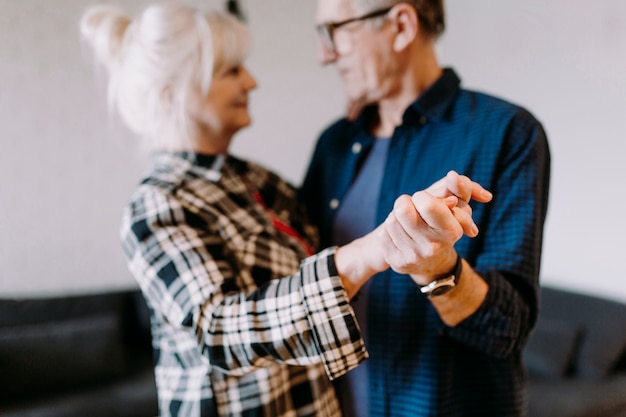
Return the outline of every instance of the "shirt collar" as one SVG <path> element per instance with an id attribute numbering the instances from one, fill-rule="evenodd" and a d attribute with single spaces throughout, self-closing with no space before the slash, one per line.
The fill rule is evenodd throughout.
<path id="1" fill-rule="evenodd" d="M 444 68 L 441 76 L 416 99 L 405 111 L 403 115 L 403 123 L 410 123 L 419 120 L 424 117 L 431 120 L 441 120 L 444 116 L 460 88 L 461 80 L 452 68 Z M 355 124 L 366 130 L 372 120 L 372 116 L 376 117 L 375 106 L 369 106 L 364 109 L 356 120 Z"/>
<path id="2" fill-rule="evenodd" d="M 224 166 L 231 158 L 226 155 L 207 155 L 190 151 L 176 152 L 155 152 L 152 157 L 154 165 L 158 167 L 160 166 L 173 167 L 177 169 L 196 171 L 209 180 L 215 182 L 219 181 L 223 172 Z"/>
<path id="3" fill-rule="evenodd" d="M 441 120 L 444 116 L 460 87 L 460 79 L 453 69 L 449 68 L 445 68 L 441 76 L 428 88 L 408 107 L 403 116 L 403 122 L 406 123 L 424 117 L 433 120 Z"/>

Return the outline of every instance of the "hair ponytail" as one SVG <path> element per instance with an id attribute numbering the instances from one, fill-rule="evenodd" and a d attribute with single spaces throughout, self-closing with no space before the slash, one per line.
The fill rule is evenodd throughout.
<path id="1" fill-rule="evenodd" d="M 112 6 L 104 5 L 92 6 L 82 17 L 80 23 L 80 32 L 83 40 L 86 41 L 92 50 L 95 57 L 104 67 L 110 70 L 115 63 L 119 62 L 122 51 L 123 42 L 127 29 L 131 22 L 130 18 L 125 15 L 121 10 Z"/>

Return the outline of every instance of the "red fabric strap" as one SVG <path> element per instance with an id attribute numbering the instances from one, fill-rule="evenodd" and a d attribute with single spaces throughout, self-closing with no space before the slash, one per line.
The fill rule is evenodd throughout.
<path id="1" fill-rule="evenodd" d="M 254 196 L 257 202 L 263 206 L 271 218 L 274 226 L 278 231 L 294 238 L 302 245 L 309 257 L 314 254 L 313 249 L 297 231 L 277 217 L 273 211 L 269 209 L 263 200 L 261 194 L 255 191 Z"/>

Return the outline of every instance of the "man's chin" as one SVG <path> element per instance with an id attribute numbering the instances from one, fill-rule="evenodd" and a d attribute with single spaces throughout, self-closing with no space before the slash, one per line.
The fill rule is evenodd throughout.
<path id="1" fill-rule="evenodd" d="M 360 96 L 353 96 L 347 95 L 346 115 L 347 119 L 352 120 L 356 119 L 366 105 L 368 104 L 364 97 Z"/>

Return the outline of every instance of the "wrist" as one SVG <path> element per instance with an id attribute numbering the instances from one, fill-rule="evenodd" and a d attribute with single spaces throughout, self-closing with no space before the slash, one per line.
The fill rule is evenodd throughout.
<path id="1" fill-rule="evenodd" d="M 445 278 L 453 274 L 458 261 L 459 255 L 453 247 L 444 254 L 438 255 L 437 259 L 430 258 L 426 263 L 422 264 L 418 273 L 410 273 L 411 277 L 417 285 L 422 286 L 427 285 L 431 282 Z"/>
<path id="2" fill-rule="evenodd" d="M 439 296 L 448 293 L 457 287 L 461 278 L 463 262 L 461 256 L 457 254 L 455 263 L 453 269 L 448 273 L 438 278 L 436 278 L 426 285 L 420 285 L 420 292 L 428 298 Z"/>
<path id="3" fill-rule="evenodd" d="M 429 298 L 444 323 L 448 326 L 454 327 L 477 311 L 486 299 L 489 287 L 485 280 L 473 270 L 472 266 L 468 264 L 465 260 L 462 260 L 462 274 L 456 287 L 445 295 Z"/>
<path id="4" fill-rule="evenodd" d="M 348 295 L 351 299 L 357 293 L 362 285 L 372 276 L 388 267 L 384 262 L 376 261 L 376 258 L 371 256 L 367 250 L 368 241 L 364 237 L 337 248 L 335 252 L 335 263 L 337 272 Z"/>

